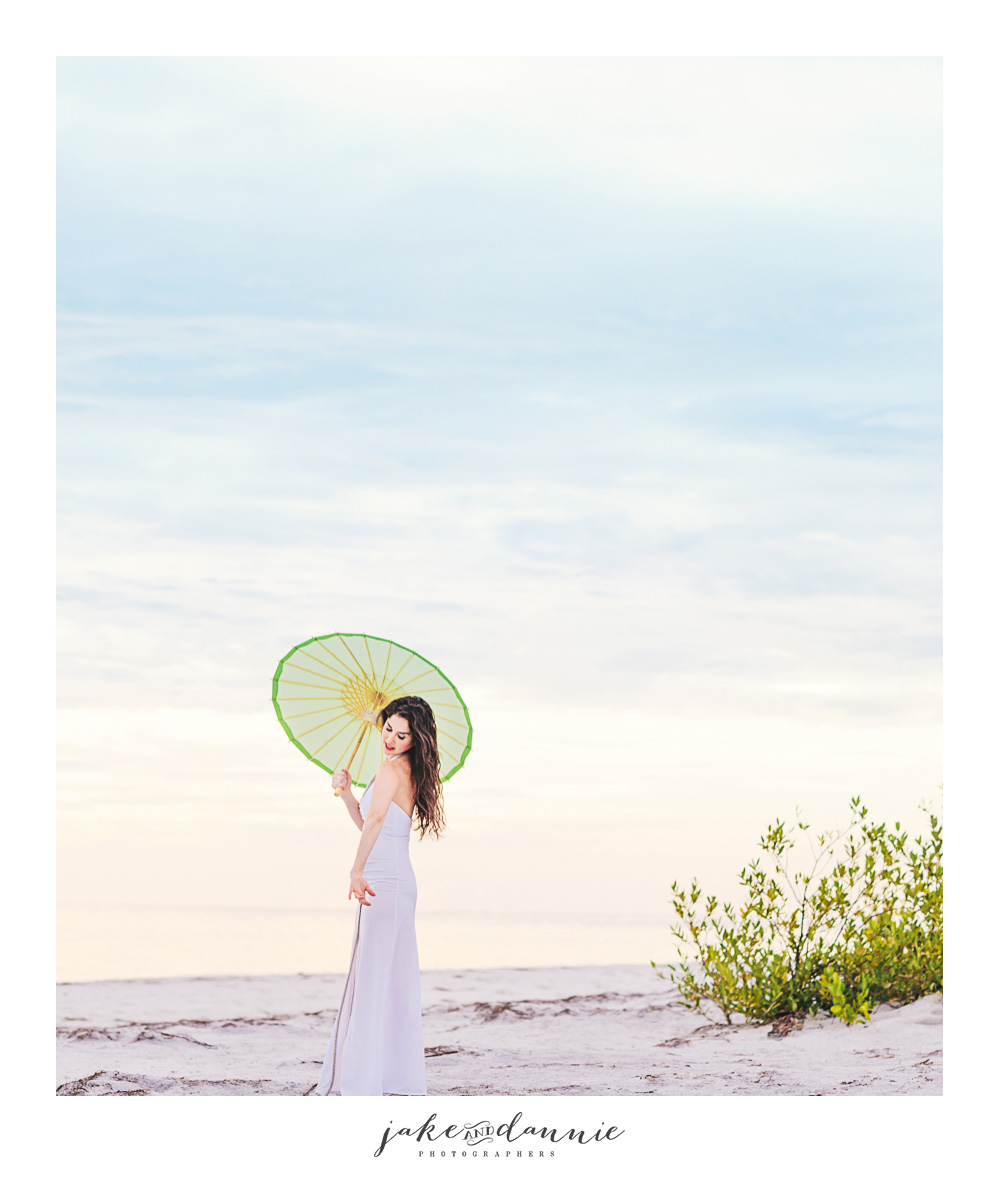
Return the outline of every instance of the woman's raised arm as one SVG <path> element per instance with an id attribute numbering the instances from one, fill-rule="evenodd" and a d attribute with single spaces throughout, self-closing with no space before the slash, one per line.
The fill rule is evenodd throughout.
<path id="1" fill-rule="evenodd" d="M 355 897 L 361 904 L 370 905 L 365 894 L 376 895 L 363 878 L 364 867 L 387 815 L 389 807 L 398 787 L 400 771 L 386 761 L 379 770 L 371 794 L 367 815 L 363 823 L 357 854 L 351 871 L 348 898 Z"/>
<path id="2" fill-rule="evenodd" d="M 363 823 L 358 802 L 352 793 L 350 776 L 347 770 L 342 769 L 332 776 L 331 783 L 335 794 L 342 797 L 349 814 L 358 829 L 363 830 Z"/>

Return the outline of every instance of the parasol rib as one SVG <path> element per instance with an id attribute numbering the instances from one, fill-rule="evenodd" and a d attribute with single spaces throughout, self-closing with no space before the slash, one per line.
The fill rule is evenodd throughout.
<path id="1" fill-rule="evenodd" d="M 329 719 L 298 735 L 296 740 L 300 740 L 306 736 L 326 726 L 337 722 L 343 714 Z M 354 720 L 353 716 L 350 720 Z"/>
<path id="2" fill-rule="evenodd" d="M 388 646 L 388 650 L 386 656 L 385 667 L 382 674 L 381 681 L 384 685 L 387 681 L 388 669 L 394 644 L 390 642 Z"/>
<path id="3" fill-rule="evenodd" d="M 359 775 L 363 767 L 365 758 L 367 754 L 368 745 L 375 728 L 369 725 L 363 748 L 359 765 Z"/>
<path id="4" fill-rule="evenodd" d="M 285 720 L 297 719 L 318 714 L 325 711 L 340 710 L 341 715 L 345 715 L 342 711 L 342 706 L 330 705 L 319 709 L 307 711 L 303 713 L 290 715 L 285 715 Z"/>
<path id="5" fill-rule="evenodd" d="M 354 673 L 350 666 L 342 661 L 337 655 L 326 646 L 321 639 L 317 638 L 315 641 L 338 663 L 351 678 L 354 678 Z"/>
<path id="6" fill-rule="evenodd" d="M 319 700 L 330 700 L 330 695 L 329 694 L 318 697 L 292 696 L 294 697 L 278 697 L 273 699 L 280 703 L 285 703 L 290 702 L 299 703 L 304 701 Z M 283 681 L 282 684 L 295 683 L 295 682 Z M 313 685 L 304 685 L 307 687 L 320 687 Z"/>
<path id="7" fill-rule="evenodd" d="M 413 660 L 415 653 L 411 653 L 395 672 L 391 683 L 386 686 L 385 693 L 394 693 L 396 684 L 400 675 L 409 663 Z"/>
<path id="8" fill-rule="evenodd" d="M 397 692 L 407 688 L 426 676 L 437 672 L 437 669 L 429 667 L 416 676 L 407 681 L 401 685 L 397 685 L 397 678 L 393 682 L 393 690 Z"/>
<path id="9" fill-rule="evenodd" d="M 322 679 L 327 680 L 337 685 L 337 687 L 343 687 L 347 682 L 339 680 L 325 674 L 316 672 L 315 670 L 305 668 L 296 664 L 289 663 L 288 666 Z"/>
<path id="10" fill-rule="evenodd" d="M 339 670 L 332 665 L 321 659 L 306 648 L 299 649 L 300 653 L 313 659 L 322 666 L 327 668 L 332 672 L 337 673 Z M 349 682 L 345 680 L 339 683 L 345 683 Z"/>
<path id="11" fill-rule="evenodd" d="M 281 679 L 282 686 L 288 685 L 292 685 L 304 687 L 308 687 L 314 689 L 324 687 L 314 683 L 302 682 L 298 682 L 285 679 Z M 325 699 L 323 698 L 290 698 L 293 699 Z"/>
<path id="12" fill-rule="evenodd" d="M 354 661 L 361 674 L 362 681 L 367 684 L 373 690 L 377 690 L 373 682 L 369 681 L 365 670 L 362 666 L 342 635 L 338 636 L 345 649 Z"/>
<path id="13" fill-rule="evenodd" d="M 460 733 L 464 732 L 458 724 L 458 723 L 451 719 L 439 717 L 434 717 L 439 731 L 441 726 L 450 725 L 457 727 Z"/>
<path id="14" fill-rule="evenodd" d="M 356 719 L 352 718 L 349 722 L 325 741 L 322 745 L 318 747 L 314 753 L 317 754 L 333 741 L 333 740 L 352 725 Z"/>
<path id="15" fill-rule="evenodd" d="M 441 686 L 434 688 L 429 688 L 421 689 L 419 695 L 425 696 L 431 693 L 452 693 L 453 691 L 449 686 Z M 439 707 L 435 705 L 434 708 Z"/>
<path id="16" fill-rule="evenodd" d="M 368 642 L 367 635 L 363 636 L 364 644 L 367 653 L 371 674 L 373 684 L 377 684 L 377 674 L 375 670 L 374 663 Z"/>

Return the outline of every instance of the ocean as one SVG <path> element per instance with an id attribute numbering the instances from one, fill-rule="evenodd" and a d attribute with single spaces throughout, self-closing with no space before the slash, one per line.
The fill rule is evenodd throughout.
<path id="1" fill-rule="evenodd" d="M 353 926 L 353 910 L 330 907 L 303 909 L 137 905 L 124 903 L 112 905 L 65 904 L 57 908 L 57 978 L 58 982 L 186 976 L 318 974 L 347 970 Z M 428 969 L 594 965 L 663 962 L 678 956 L 666 922 L 645 915 L 418 911 L 417 928 L 421 968 Z"/>

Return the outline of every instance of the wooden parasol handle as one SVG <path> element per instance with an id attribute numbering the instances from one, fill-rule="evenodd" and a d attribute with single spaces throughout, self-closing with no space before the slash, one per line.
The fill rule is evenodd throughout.
<path id="1" fill-rule="evenodd" d="M 353 750 L 350 755 L 347 761 L 346 766 L 342 768 L 349 772 L 351 764 L 358 751 L 367 729 L 363 726 Z M 342 791 L 336 788 L 334 792 L 335 797 L 340 797 Z"/>

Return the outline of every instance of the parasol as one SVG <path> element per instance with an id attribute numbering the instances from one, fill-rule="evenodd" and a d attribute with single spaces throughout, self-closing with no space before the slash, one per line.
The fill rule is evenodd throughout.
<path id="1" fill-rule="evenodd" d="M 433 709 L 437 725 L 442 781 L 451 777 L 463 764 L 471 748 L 472 729 L 466 705 L 451 681 L 434 665 L 415 652 L 395 642 L 363 634 L 335 633 L 310 639 L 292 649 L 280 660 L 272 681 L 272 699 L 279 722 L 298 750 L 328 773 L 353 766 L 352 778 L 364 788 L 383 760 L 377 717 L 382 708 L 395 698 L 411 695 L 422 697 Z"/>

